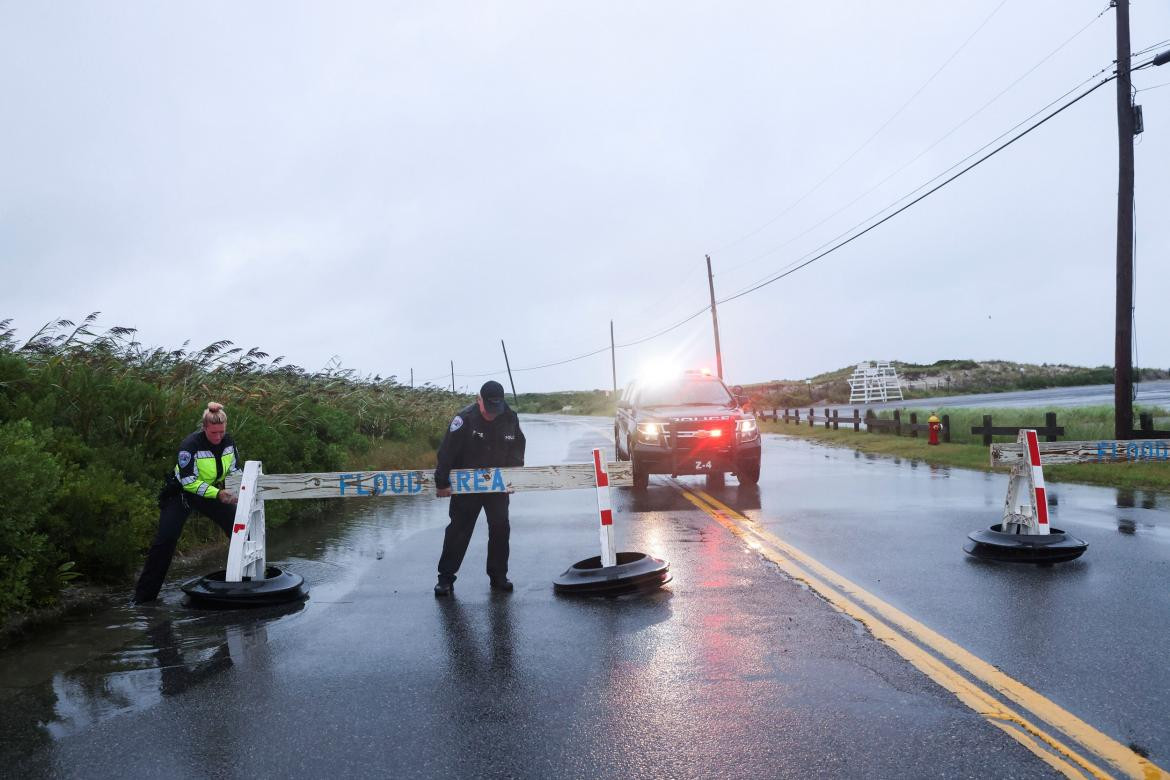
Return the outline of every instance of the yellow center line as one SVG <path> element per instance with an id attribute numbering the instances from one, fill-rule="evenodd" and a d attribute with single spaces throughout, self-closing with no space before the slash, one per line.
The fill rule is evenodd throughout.
<path id="1" fill-rule="evenodd" d="M 1126 776 L 1147 779 L 1170 777 L 1164 770 L 1081 720 L 1042 695 L 1009 676 L 765 530 L 756 523 L 703 491 L 692 491 L 675 482 L 686 498 L 794 577 L 805 582 L 837 608 L 868 626 L 873 634 L 961 700 L 1061 771 L 1078 778 L 1081 774 L 1021 732 L 1021 728 L 1093 775 L 1106 778 L 1108 774 L 1004 705 L 898 633 L 875 616 L 874 611 L 907 634 L 999 693 L 1073 739 Z M 858 602 L 864 603 L 872 612 L 862 608 Z M 1052 758 L 1064 765 L 1057 767 Z"/>

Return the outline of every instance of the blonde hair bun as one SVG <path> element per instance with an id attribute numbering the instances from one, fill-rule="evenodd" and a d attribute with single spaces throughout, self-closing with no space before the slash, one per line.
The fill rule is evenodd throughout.
<path id="1" fill-rule="evenodd" d="M 227 416 L 222 404 L 217 402 L 208 402 L 205 410 L 202 416 L 202 422 L 203 426 L 215 424 L 226 424 L 227 420 Z"/>

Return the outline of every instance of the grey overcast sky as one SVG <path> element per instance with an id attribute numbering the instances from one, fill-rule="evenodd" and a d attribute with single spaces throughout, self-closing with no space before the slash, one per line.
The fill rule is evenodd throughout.
<path id="1" fill-rule="evenodd" d="M 170 347 L 229 339 L 316 370 L 334 356 L 357 371 L 446 384 L 450 359 L 461 387 L 477 388 L 489 371 L 504 382 L 501 337 L 516 369 L 550 363 L 608 346 L 611 318 L 619 345 L 653 335 L 706 305 L 705 253 L 711 254 L 720 299 L 787 266 L 921 185 L 1112 63 L 1116 19 L 1104 0 L 984 0 L 943 3 L 444 2 L 44 3 L 0 0 L 0 260 L 5 274 L 0 310 L 27 337 L 48 320 L 102 311 L 101 324 L 135 326 L 146 345 Z M 831 256 L 718 309 L 727 376 L 731 383 L 802 377 L 868 359 L 933 360 L 957 357 L 1096 365 L 1113 363 L 1117 155 L 1115 86 L 1109 84 L 943 190 Z M 1170 368 L 1170 218 L 1170 85 L 1170 65 L 1134 74 L 1146 128 L 1137 145 L 1137 363 Z M 617 352 L 619 383 L 653 360 L 713 366 L 711 319 L 706 313 L 661 337 Z M 518 391 L 609 387 L 609 352 L 565 365 L 515 373 Z M 1134 0 L 1132 48 L 1170 49 L 1170 5 L 1163 0 Z"/>

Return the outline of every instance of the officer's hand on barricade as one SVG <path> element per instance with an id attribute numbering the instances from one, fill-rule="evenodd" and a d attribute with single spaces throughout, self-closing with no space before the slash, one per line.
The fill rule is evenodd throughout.
<path id="1" fill-rule="evenodd" d="M 448 497 L 452 496 L 452 490 L 449 486 L 445 488 L 436 488 L 435 494 L 437 498 Z"/>
<path id="2" fill-rule="evenodd" d="M 218 493 L 217 498 L 221 503 L 230 504 L 237 504 L 238 499 L 237 495 L 227 490 L 221 489 Z"/>

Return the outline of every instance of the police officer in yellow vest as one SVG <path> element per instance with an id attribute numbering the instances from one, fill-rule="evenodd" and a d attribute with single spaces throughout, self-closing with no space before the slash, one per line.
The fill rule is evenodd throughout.
<path id="1" fill-rule="evenodd" d="M 223 487 L 226 475 L 240 470 L 238 453 L 233 439 L 226 431 L 227 416 L 220 403 L 209 402 L 203 416 L 201 429 L 187 436 L 180 445 L 173 474 L 169 475 L 159 498 L 160 513 L 159 528 L 148 552 L 145 564 L 136 586 L 134 601 L 141 604 L 156 599 L 165 578 L 183 527 L 192 509 L 208 517 L 230 537 L 238 497 Z"/>

